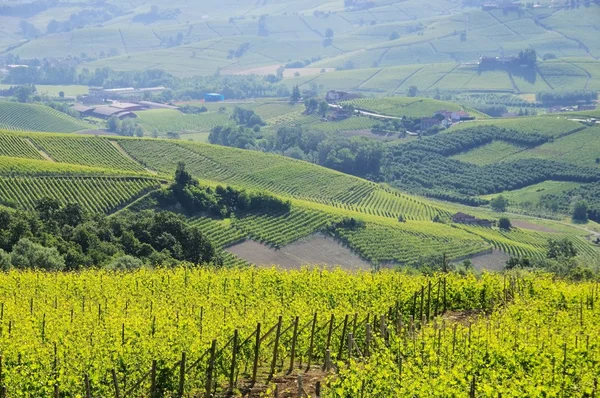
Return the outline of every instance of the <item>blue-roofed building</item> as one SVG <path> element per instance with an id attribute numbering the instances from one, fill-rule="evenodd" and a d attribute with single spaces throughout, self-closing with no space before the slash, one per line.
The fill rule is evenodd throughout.
<path id="1" fill-rule="evenodd" d="M 217 93 L 206 93 L 204 97 L 205 102 L 217 102 L 224 101 L 225 99 L 224 95 Z"/>

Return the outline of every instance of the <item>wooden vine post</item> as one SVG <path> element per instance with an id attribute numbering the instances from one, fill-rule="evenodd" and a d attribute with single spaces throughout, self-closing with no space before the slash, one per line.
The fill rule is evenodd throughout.
<path id="1" fill-rule="evenodd" d="M 258 367 L 259 362 L 260 344 L 261 338 L 260 334 L 261 330 L 261 323 L 258 323 L 257 326 L 255 335 L 256 341 L 255 339 L 254 360 L 253 366 L 252 381 L 252 385 L 256 384 Z"/>
<path id="2" fill-rule="evenodd" d="M 186 369 L 186 352 L 184 351 L 181 358 L 180 365 L 179 385 L 178 388 L 178 396 L 179 398 L 183 398 L 184 394 L 185 379 Z"/>
<path id="3" fill-rule="evenodd" d="M 231 394 L 235 388 L 235 374 L 237 355 L 239 334 L 237 328 L 234 332 L 233 342 L 232 355 L 232 359 L 229 378 L 229 390 Z"/>
<path id="4" fill-rule="evenodd" d="M 212 341 L 210 351 L 210 355 L 207 372 L 207 379 L 205 389 L 205 398 L 211 398 L 211 393 L 213 382 L 214 367 L 215 363 L 216 349 L 217 340 L 216 339 Z"/>
<path id="5" fill-rule="evenodd" d="M 296 347 L 298 335 L 298 328 L 299 318 L 300 317 L 296 316 L 294 322 L 293 330 L 292 345 L 291 350 L 290 367 L 288 373 L 290 373 L 293 371 L 294 367 L 296 352 Z"/>
<path id="6" fill-rule="evenodd" d="M 279 345 L 279 343 L 281 335 L 281 330 L 283 318 L 282 316 L 279 316 L 279 318 L 276 329 L 276 333 L 274 343 L 273 355 L 269 377 L 271 379 L 274 374 L 277 361 Z"/>

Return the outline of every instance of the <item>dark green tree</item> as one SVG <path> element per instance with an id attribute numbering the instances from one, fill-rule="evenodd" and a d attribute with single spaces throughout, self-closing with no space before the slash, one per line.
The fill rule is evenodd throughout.
<path id="1" fill-rule="evenodd" d="M 506 217 L 502 217 L 499 219 L 498 226 L 499 228 L 505 230 L 510 230 L 512 227 L 511 221 Z"/>
<path id="2" fill-rule="evenodd" d="M 492 209 L 498 212 L 502 212 L 506 211 L 507 208 L 509 203 L 507 199 L 501 195 L 491 200 L 490 205 Z"/>
<path id="3" fill-rule="evenodd" d="M 301 93 L 298 85 L 294 85 L 290 99 L 290 100 L 292 103 L 296 103 L 300 101 L 301 97 Z"/>
<path id="4" fill-rule="evenodd" d="M 581 200 L 577 202 L 576 202 L 573 208 L 572 217 L 573 221 L 581 223 L 587 223 L 588 221 L 588 205 L 586 201 L 582 200 Z"/>

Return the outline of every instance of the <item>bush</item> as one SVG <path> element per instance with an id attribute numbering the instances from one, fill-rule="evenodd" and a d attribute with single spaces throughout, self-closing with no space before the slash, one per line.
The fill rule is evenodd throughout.
<path id="1" fill-rule="evenodd" d="M 132 271 L 140 268 L 143 266 L 143 262 L 139 259 L 129 255 L 125 255 L 117 258 L 109 264 L 107 268 L 112 270 L 119 271 Z"/>
<path id="2" fill-rule="evenodd" d="M 499 219 L 498 226 L 499 228 L 505 230 L 510 230 L 512 227 L 511 221 L 506 217 L 502 217 Z"/>
<path id="3" fill-rule="evenodd" d="M 490 204 L 493 210 L 500 212 L 504 212 L 508 206 L 508 200 L 501 195 L 491 200 Z"/>
<path id="4" fill-rule="evenodd" d="M 39 244 L 33 242 L 25 238 L 18 241 L 16 245 L 13 248 L 11 258 L 11 262 L 14 267 L 20 269 L 40 269 L 48 271 L 59 271 L 65 269 L 65 260 L 59 253 L 56 248 L 47 248 Z"/>
<path id="5" fill-rule="evenodd" d="M 0 270 L 3 271 L 8 271 L 11 267 L 11 258 L 10 254 L 6 253 L 4 250 L 0 249 Z"/>

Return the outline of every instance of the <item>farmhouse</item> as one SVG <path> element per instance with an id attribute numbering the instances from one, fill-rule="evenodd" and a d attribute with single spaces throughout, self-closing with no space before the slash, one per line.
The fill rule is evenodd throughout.
<path id="1" fill-rule="evenodd" d="M 75 105 L 70 108 L 72 109 L 78 113 L 80 117 L 90 116 L 92 115 L 95 108 L 82 105 Z"/>
<path id="2" fill-rule="evenodd" d="M 432 118 L 425 118 L 421 119 L 421 131 L 424 131 L 432 127 L 437 126 L 441 124 L 441 122 L 438 118 L 434 117 Z"/>
<path id="3" fill-rule="evenodd" d="M 494 225 L 493 221 L 481 219 L 475 217 L 461 212 L 454 214 L 452 221 L 457 224 L 472 225 L 479 226 L 483 227 L 490 228 Z"/>
<path id="4" fill-rule="evenodd" d="M 348 92 L 333 90 L 328 91 L 328 92 L 326 96 L 326 101 L 329 102 L 346 101 L 355 99 L 360 98 L 360 96 L 356 94 L 348 93 Z"/>
<path id="5" fill-rule="evenodd" d="M 442 115 L 446 120 L 448 120 L 454 122 L 469 120 L 473 120 L 474 119 L 468 112 L 462 111 L 452 111 L 443 110 L 436 112 L 434 116 Z"/>
<path id="6" fill-rule="evenodd" d="M 125 110 L 109 106 L 100 106 L 95 108 L 91 114 L 91 116 L 104 119 L 108 119 L 114 116 L 120 119 L 133 118 L 137 118 L 136 114 L 130 111 L 125 111 Z"/>

